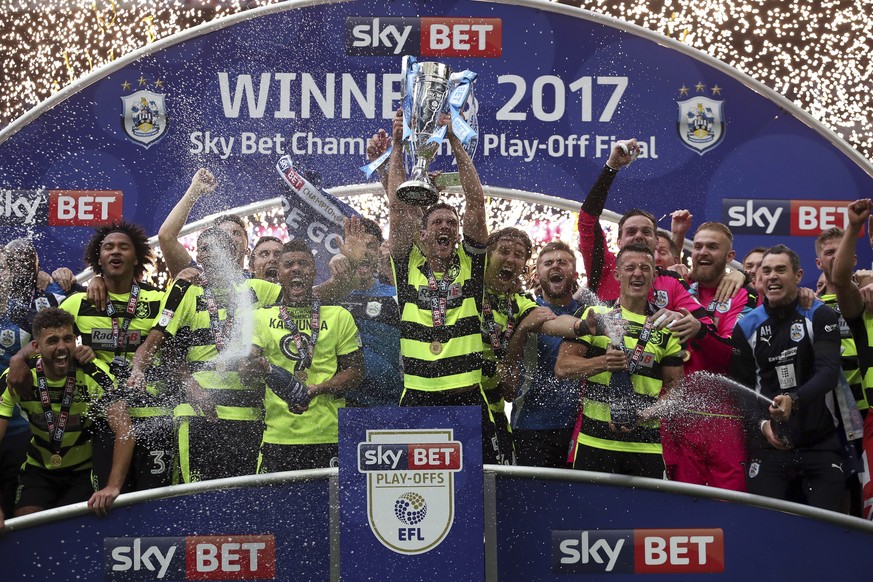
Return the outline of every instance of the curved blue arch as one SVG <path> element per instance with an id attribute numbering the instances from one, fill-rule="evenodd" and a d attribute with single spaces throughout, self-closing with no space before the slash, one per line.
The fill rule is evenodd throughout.
<path id="1" fill-rule="evenodd" d="M 51 266 L 78 266 L 80 249 L 91 230 L 86 226 L 61 226 L 47 194 L 32 225 L 20 226 L 25 213 L 21 200 L 39 190 L 121 190 L 124 216 L 154 233 L 200 166 L 209 166 L 222 182 L 218 193 L 195 207 L 191 219 L 277 196 L 282 189 L 272 169 L 280 149 L 306 167 L 318 171 L 328 186 L 359 185 L 364 140 L 377 128 L 387 126 L 403 52 L 477 71 L 481 142 L 475 160 L 484 184 L 495 189 L 515 189 L 580 202 L 601 167 L 613 138 L 636 136 L 646 144 L 646 156 L 618 176 L 607 207 L 619 212 L 633 206 L 646 207 L 658 216 L 682 206 L 691 210 L 697 220 L 735 221 L 737 253 L 760 244 L 789 243 L 808 264 L 814 255 L 810 229 L 799 229 L 798 206 L 822 207 L 807 201 L 851 201 L 869 193 L 873 166 L 846 143 L 784 97 L 729 66 L 679 42 L 631 24 L 575 8 L 537 0 L 494 2 L 459 0 L 401 3 L 358 0 L 345 2 L 289 2 L 243 12 L 187 30 L 133 52 L 60 91 L 0 132 L 0 188 L 4 189 L 0 220 L 10 235 L 33 234 Z M 498 57 L 421 55 L 422 18 L 491 19 L 499 24 Z M 134 139 L 123 127 L 124 98 L 141 90 L 162 96 L 168 118 L 159 139 Z M 703 152 L 679 136 L 679 103 L 695 96 L 719 103 L 711 108 L 713 141 Z M 385 35 L 376 47 L 354 47 L 353 23 L 384 27 L 395 23 L 411 27 L 406 45 L 394 55 Z M 784 208 L 780 224 L 769 231 L 737 202 Z M 92 202 L 81 224 L 103 209 Z M 861 265 L 871 263 L 870 252 L 861 250 Z"/>

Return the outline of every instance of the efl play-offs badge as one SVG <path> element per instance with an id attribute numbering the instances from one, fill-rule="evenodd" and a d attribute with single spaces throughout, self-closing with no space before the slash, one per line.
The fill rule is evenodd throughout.
<path id="1" fill-rule="evenodd" d="M 123 106 L 122 115 L 123 128 L 128 138 L 146 148 L 158 141 L 166 132 L 168 119 L 164 95 L 146 90 L 140 90 L 128 95 L 121 96 Z"/>
<path id="2" fill-rule="evenodd" d="M 701 155 L 720 144 L 725 135 L 725 128 L 723 110 L 723 101 L 717 100 L 702 96 L 696 96 L 683 101 L 676 101 L 679 109 L 678 130 L 679 136 L 684 144 Z"/>
<path id="3" fill-rule="evenodd" d="M 453 439 L 453 429 L 435 429 L 431 430 L 368 430 L 365 442 L 358 443 L 358 472 L 367 474 L 367 497 L 368 519 L 372 532 L 383 545 L 397 553 L 411 555 L 425 553 L 435 548 L 446 538 L 453 524 L 455 512 L 455 494 L 454 473 L 462 470 L 462 443 Z"/>

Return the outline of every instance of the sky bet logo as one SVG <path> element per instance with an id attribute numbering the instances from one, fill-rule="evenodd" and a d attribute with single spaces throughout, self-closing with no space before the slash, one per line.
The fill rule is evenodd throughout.
<path id="1" fill-rule="evenodd" d="M 729 226 L 734 235 L 743 234 L 795 236 L 817 236 L 824 230 L 834 227 L 845 229 L 848 224 L 847 207 L 850 201 L 733 199 L 723 199 L 722 221 Z"/>
<path id="2" fill-rule="evenodd" d="M 724 535 L 722 529 L 632 529 L 628 530 L 568 530 L 552 531 L 552 572 L 556 574 L 578 574 L 627 573 L 644 574 L 677 573 L 683 574 L 724 572 Z"/>
<path id="3" fill-rule="evenodd" d="M 346 54 L 354 56 L 399 56 L 403 54 L 418 55 L 428 57 L 499 57 L 502 53 L 502 21 L 498 18 L 447 18 L 439 17 L 408 18 L 392 17 L 348 17 L 346 21 Z"/>
<path id="4" fill-rule="evenodd" d="M 0 225 L 103 226 L 121 219 L 123 208 L 123 195 L 121 191 L 23 190 L 0 190 Z"/>
<path id="5" fill-rule="evenodd" d="M 276 578 L 275 552 L 275 539 L 273 535 L 224 535 L 210 536 L 119 538 L 104 538 L 105 580 L 113 582 L 120 582 L 198 580 L 272 580 Z"/>
<path id="6" fill-rule="evenodd" d="M 450 442 L 435 444 L 428 443 L 414 444 L 381 444 L 359 443 L 359 472 L 379 471 L 426 470 L 444 470 L 457 471 L 462 468 L 461 447 L 459 442 Z"/>

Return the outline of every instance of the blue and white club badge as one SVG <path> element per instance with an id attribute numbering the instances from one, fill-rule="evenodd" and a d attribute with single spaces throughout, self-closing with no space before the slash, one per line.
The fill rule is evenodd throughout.
<path id="1" fill-rule="evenodd" d="M 367 315 L 372 318 L 377 317 L 381 314 L 382 308 L 382 304 L 376 300 L 367 302 L 365 310 Z"/>
<path id="2" fill-rule="evenodd" d="M 791 324 L 790 331 L 790 339 L 795 342 L 801 341 L 804 337 L 804 327 L 802 323 L 796 322 Z"/>
<path id="3" fill-rule="evenodd" d="M 15 333 L 10 329 L 4 329 L 0 331 L 0 345 L 7 348 L 12 347 L 15 342 Z"/>
<path id="4" fill-rule="evenodd" d="M 678 125 L 677 123 L 679 137 L 685 145 L 701 155 L 719 145 L 724 138 L 725 132 L 723 101 L 703 96 L 695 96 L 682 101 L 676 101 L 679 110 Z"/>
<path id="5" fill-rule="evenodd" d="M 140 90 L 128 95 L 121 96 L 122 104 L 122 124 L 126 136 L 134 142 L 148 148 L 162 138 L 166 133 L 168 122 L 168 118 L 164 94 L 146 90 Z"/>

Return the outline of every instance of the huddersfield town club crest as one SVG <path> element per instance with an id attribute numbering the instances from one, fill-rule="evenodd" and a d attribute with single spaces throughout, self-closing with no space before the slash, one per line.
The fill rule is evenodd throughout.
<path id="1" fill-rule="evenodd" d="M 679 137 L 684 144 L 701 155 L 719 145 L 724 138 L 725 130 L 723 110 L 723 101 L 701 96 L 696 96 L 676 103 L 679 109 L 678 128 Z"/>
<path id="2" fill-rule="evenodd" d="M 165 102 L 165 95 L 146 90 L 141 90 L 128 95 L 122 96 L 122 122 L 125 133 L 131 140 L 147 148 L 159 140 L 166 132 L 168 119 Z"/>
<path id="3" fill-rule="evenodd" d="M 13 346 L 15 342 L 15 334 L 13 330 L 9 329 L 0 330 L 0 343 L 3 347 L 8 348 Z"/>
<path id="4" fill-rule="evenodd" d="M 410 555 L 423 554 L 436 548 L 448 535 L 455 518 L 455 494 L 454 473 L 462 470 L 462 443 L 453 439 L 453 429 L 411 430 L 367 430 L 366 442 L 358 442 L 358 471 L 367 475 L 367 513 L 371 531 L 384 546 L 397 553 Z"/>

